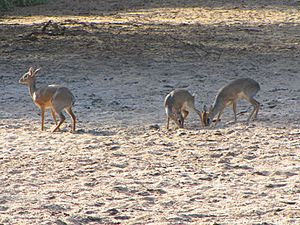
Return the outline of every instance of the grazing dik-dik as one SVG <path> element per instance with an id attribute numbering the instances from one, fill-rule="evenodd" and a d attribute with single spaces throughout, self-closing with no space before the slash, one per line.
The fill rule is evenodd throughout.
<path id="1" fill-rule="evenodd" d="M 63 86 L 57 85 L 50 85 L 40 88 L 36 88 L 36 78 L 37 74 L 40 69 L 34 70 L 31 66 L 29 71 L 20 78 L 19 82 L 28 86 L 30 95 L 32 98 L 34 103 L 40 108 L 41 112 L 42 121 L 42 125 L 41 129 L 44 130 L 44 114 L 46 109 L 49 108 L 51 109 L 52 116 L 56 125 L 53 132 L 58 131 L 61 125 L 65 121 L 65 117 L 63 113 L 64 109 L 72 118 L 73 124 L 72 129 L 73 133 L 75 131 L 76 121 L 76 117 L 72 111 L 72 107 L 75 102 L 75 98 L 69 89 Z M 59 123 L 57 123 L 56 114 L 59 114 L 60 119 Z"/>
<path id="2" fill-rule="evenodd" d="M 201 124 L 203 121 L 202 116 L 200 111 L 195 108 L 195 97 L 185 90 L 179 89 L 180 90 L 175 90 L 169 93 L 166 97 L 164 103 L 164 105 L 167 117 L 167 129 L 169 129 L 169 122 L 171 118 L 176 124 L 177 124 L 179 128 L 183 128 L 184 126 L 184 121 L 188 115 L 190 110 L 191 110 L 195 112 L 199 115 Z"/>
<path id="3" fill-rule="evenodd" d="M 254 99 L 254 97 L 260 89 L 260 85 L 254 80 L 250 78 L 240 78 L 242 79 L 237 79 L 233 81 L 221 88 L 217 94 L 213 104 L 210 108 L 207 117 L 205 121 L 203 121 L 205 125 L 209 125 L 216 115 L 219 114 L 216 120 L 216 124 L 219 120 L 224 110 L 227 106 L 232 105 L 233 109 L 235 122 L 237 121 L 237 115 L 236 108 L 238 100 L 244 99 L 250 103 L 254 106 L 254 108 L 249 117 L 247 121 L 248 123 L 251 118 L 256 119 L 260 107 L 260 103 Z"/>

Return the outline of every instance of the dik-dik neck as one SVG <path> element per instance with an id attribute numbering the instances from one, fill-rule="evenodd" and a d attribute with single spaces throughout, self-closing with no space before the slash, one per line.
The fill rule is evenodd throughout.
<path id="1" fill-rule="evenodd" d="M 33 80 L 28 84 L 30 96 L 33 97 L 33 95 L 36 91 L 37 90 L 36 85 L 36 80 Z"/>
<path id="2" fill-rule="evenodd" d="M 217 98 L 213 104 L 212 107 L 212 109 L 211 109 L 209 117 L 213 120 L 216 115 L 222 110 L 223 106 L 222 102 L 221 104 L 221 99 L 219 99 Z"/>

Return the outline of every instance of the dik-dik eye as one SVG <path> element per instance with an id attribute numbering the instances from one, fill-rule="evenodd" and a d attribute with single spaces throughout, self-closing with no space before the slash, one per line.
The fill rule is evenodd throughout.
<path id="1" fill-rule="evenodd" d="M 209 125 L 211 121 L 210 118 L 207 118 L 207 125 Z"/>

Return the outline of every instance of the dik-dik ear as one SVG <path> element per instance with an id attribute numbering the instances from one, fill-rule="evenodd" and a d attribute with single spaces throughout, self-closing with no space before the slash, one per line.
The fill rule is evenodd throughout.
<path id="1" fill-rule="evenodd" d="M 39 68 L 34 71 L 34 75 L 36 76 L 36 75 L 40 70 L 42 68 Z"/>
<path id="2" fill-rule="evenodd" d="M 194 100 L 197 95 L 197 93 L 195 91 L 192 95 L 192 96 Z"/>
<path id="3" fill-rule="evenodd" d="M 28 72 L 29 76 L 33 77 L 32 76 L 34 75 L 34 71 L 33 67 L 30 67 Z"/>

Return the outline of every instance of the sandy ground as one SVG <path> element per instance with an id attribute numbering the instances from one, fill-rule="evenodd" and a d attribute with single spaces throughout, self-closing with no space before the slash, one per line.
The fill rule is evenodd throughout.
<path id="1" fill-rule="evenodd" d="M 250 224 L 300 224 L 300 106 L 300 8 L 299 1 L 255 1 L 231 4 L 224 1 L 166 1 L 162 4 L 157 1 L 87 1 L 83 5 L 76 1 L 54 0 L 45 5 L 15 9 L 0 17 L 0 166 L 0 224 L 10 225 L 23 224 Z M 196 105 L 200 110 L 204 104 L 210 105 L 218 89 L 229 81 L 240 77 L 251 77 L 260 83 L 261 89 L 256 98 L 262 105 L 258 120 L 247 125 L 245 121 L 252 108 L 245 102 L 239 102 L 238 109 L 241 113 L 236 124 L 232 123 L 233 114 L 230 108 L 226 110 L 221 122 L 215 128 L 200 128 L 196 115 L 190 114 L 185 129 L 176 129 L 174 124 L 167 131 L 163 102 L 165 95 L 175 88 L 185 88 L 197 94 Z M 49 111 L 46 115 L 46 131 L 40 132 L 40 112 L 31 100 L 26 86 L 18 85 L 18 79 L 31 66 L 42 68 L 38 81 L 38 87 L 47 84 L 59 83 L 68 86 L 77 98 L 74 111 L 78 118 L 78 126 L 75 134 L 69 132 L 70 117 L 59 133 L 50 133 L 54 126 Z M 43 26 L 50 19 L 61 26 L 61 34 L 51 30 L 42 31 Z"/>

